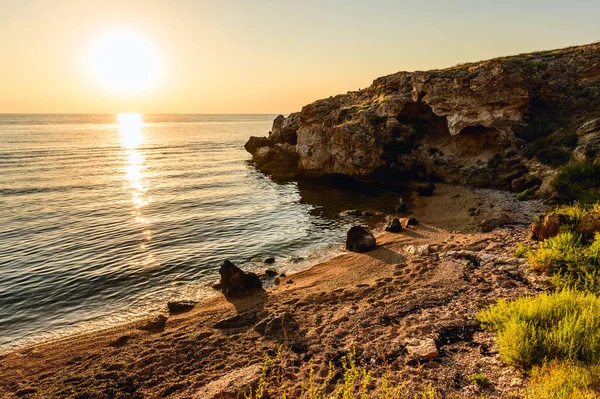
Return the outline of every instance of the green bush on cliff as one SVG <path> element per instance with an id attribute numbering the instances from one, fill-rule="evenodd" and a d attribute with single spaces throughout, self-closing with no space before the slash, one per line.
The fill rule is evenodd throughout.
<path id="1" fill-rule="evenodd" d="M 600 195 L 597 190 L 600 185 L 600 165 L 583 161 L 575 161 L 568 164 L 561 168 L 554 178 L 552 182 L 558 194 L 561 201 L 566 202 L 592 203 L 600 199 Z"/>
<path id="2" fill-rule="evenodd" d="M 531 372 L 531 378 L 525 395 L 525 399 L 596 399 L 600 397 L 600 367 L 597 365 L 587 366 L 568 361 L 564 362 L 556 361 L 552 361 L 542 366 L 534 367 Z"/>
<path id="3" fill-rule="evenodd" d="M 565 164 L 569 161 L 571 157 L 571 153 L 563 148 L 557 147 L 552 147 L 540 150 L 535 156 L 541 162 L 545 164 L 556 168 Z"/>
<path id="4" fill-rule="evenodd" d="M 573 361 L 588 365 L 597 364 L 600 359 L 600 299 L 597 295 L 569 290 L 563 290 L 555 293 L 543 293 L 535 297 L 523 297 L 513 301 L 503 300 L 478 314 L 477 318 L 485 328 L 497 332 L 499 349 L 503 358 L 508 364 L 523 369 L 528 369 L 535 365 L 541 365 L 554 359 Z"/>
<path id="5" fill-rule="evenodd" d="M 545 240 L 540 243 L 540 248 L 536 251 L 531 251 L 528 255 L 529 264 L 532 269 L 546 273 L 552 276 L 554 285 L 558 288 L 574 288 L 589 292 L 600 293 L 600 233 L 597 233 L 591 242 L 584 241 L 581 235 L 571 231 L 564 231 L 556 236 Z"/>

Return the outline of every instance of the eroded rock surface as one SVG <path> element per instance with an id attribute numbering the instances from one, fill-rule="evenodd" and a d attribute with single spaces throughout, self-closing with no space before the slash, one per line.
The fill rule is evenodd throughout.
<path id="1" fill-rule="evenodd" d="M 600 124 L 600 43 L 578 47 L 500 58 L 433 71 L 400 72 L 376 79 L 370 87 L 316 101 L 287 117 L 277 116 L 268 138 L 251 138 L 245 148 L 253 155 L 259 169 L 276 177 L 300 174 L 317 176 L 339 174 L 359 179 L 425 177 L 456 184 L 521 191 L 539 185 L 546 193 L 548 184 L 554 172 L 553 159 L 545 159 L 534 144 L 550 136 L 540 148 L 566 151 L 567 157 L 577 148 L 576 158 L 597 158 L 600 142 L 597 138 Z"/>

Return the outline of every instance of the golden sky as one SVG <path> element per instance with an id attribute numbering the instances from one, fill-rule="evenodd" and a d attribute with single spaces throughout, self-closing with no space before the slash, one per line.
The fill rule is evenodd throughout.
<path id="1" fill-rule="evenodd" d="M 125 112 L 163 113 L 290 113 L 317 99 L 368 86 L 376 77 L 402 70 L 432 69 L 499 56 L 600 41 L 600 1 L 545 1 L 425 0 L 421 1 L 349 0 L 225 0 L 203 1 L 179 0 L 162 1 L 0 0 L 0 113 L 102 113 Z M 121 82 L 124 77 L 142 78 L 150 74 L 134 91 Z M 135 36 L 143 45 L 121 48 L 119 42 Z M 110 72 L 118 75 L 107 80 L 102 77 Z M 138 49 L 143 55 L 132 59 Z M 144 59 L 146 50 L 152 55 Z M 120 68 L 128 68 L 128 76 Z"/>

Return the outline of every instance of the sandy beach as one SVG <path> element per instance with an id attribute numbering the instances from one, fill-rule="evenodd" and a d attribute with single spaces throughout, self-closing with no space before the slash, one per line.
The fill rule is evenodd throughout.
<path id="1" fill-rule="evenodd" d="M 481 220 L 468 214 L 472 204 L 480 208 L 511 210 L 488 205 L 504 201 L 501 193 L 441 185 L 436 197 L 415 199 L 412 216 L 421 222 L 399 233 L 380 233 L 377 238 L 377 249 L 366 253 L 347 253 L 298 273 L 281 278 L 281 283 L 260 293 L 234 300 L 227 300 L 220 294 L 201 303 L 188 313 L 169 316 L 164 327 L 148 331 L 138 329 L 138 323 L 46 343 L 2 355 L 0 367 L 0 384 L 4 397 L 121 397 L 172 397 L 176 398 L 229 397 L 213 396 L 216 382 L 225 381 L 241 369 L 246 374 L 256 373 L 267 354 L 273 355 L 281 347 L 285 372 L 278 377 L 288 388 L 288 394 L 298 398 L 302 391 L 300 383 L 313 367 L 317 380 L 326 377 L 329 362 L 337 362 L 354 347 L 359 362 L 376 374 L 388 373 L 395 382 L 406 383 L 406 393 L 415 392 L 430 384 L 441 394 L 462 397 L 478 397 L 483 393 L 489 398 L 504 397 L 523 388 L 523 379 L 500 361 L 491 333 L 481 331 L 475 319 L 476 313 L 499 298 L 510 298 L 544 289 L 538 277 L 529 274 L 524 260 L 512 258 L 512 252 L 517 244 L 527 240 L 528 225 L 517 224 L 482 233 L 472 231 Z M 436 354 L 432 360 L 424 361 L 409 350 L 430 341 L 435 342 Z M 465 378 L 483 368 L 494 388 L 483 388 L 469 383 Z M 455 203 L 456 211 L 440 215 L 434 210 L 449 202 Z M 514 203 L 525 210 L 534 203 Z M 518 217 L 530 217 L 523 211 Z"/>

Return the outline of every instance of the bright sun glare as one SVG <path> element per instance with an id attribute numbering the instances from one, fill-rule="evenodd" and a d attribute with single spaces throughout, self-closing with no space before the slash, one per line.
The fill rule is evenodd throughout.
<path id="1" fill-rule="evenodd" d="M 92 51 L 91 63 L 96 77 L 105 89 L 124 94 L 132 94 L 142 92 L 147 90 L 157 83 L 158 75 L 158 57 L 151 45 L 141 35 L 131 32 L 115 32 L 101 37 L 95 44 Z"/>

